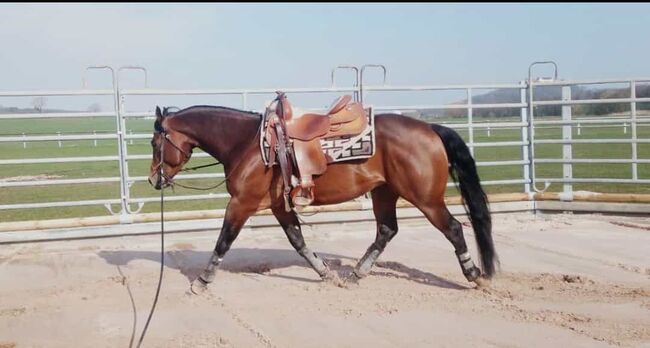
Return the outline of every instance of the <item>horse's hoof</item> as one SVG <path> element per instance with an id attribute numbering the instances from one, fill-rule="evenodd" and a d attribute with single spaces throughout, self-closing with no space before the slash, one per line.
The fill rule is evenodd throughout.
<path id="1" fill-rule="evenodd" d="M 351 277 L 355 277 L 359 280 L 365 278 L 368 274 L 370 272 L 366 271 L 363 271 L 359 269 L 355 268 L 350 276 Z"/>
<path id="2" fill-rule="evenodd" d="M 469 282 L 474 282 L 479 278 L 481 277 L 481 272 L 479 268 L 475 267 L 474 267 L 469 270 L 470 271 L 464 272 L 464 274 L 466 278 Z"/>
<path id="3" fill-rule="evenodd" d="M 204 293 L 208 290 L 208 288 L 207 284 L 197 279 L 192 282 L 191 285 L 190 289 L 192 293 L 196 295 L 200 295 Z"/>
<path id="4" fill-rule="evenodd" d="M 481 277 L 479 277 L 474 281 L 477 285 L 476 289 L 489 289 L 491 284 L 491 281 L 485 278 Z"/>

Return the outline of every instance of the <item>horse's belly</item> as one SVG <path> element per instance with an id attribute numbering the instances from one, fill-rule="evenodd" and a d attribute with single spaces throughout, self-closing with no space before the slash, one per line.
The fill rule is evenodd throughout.
<path id="1" fill-rule="evenodd" d="M 321 205 L 342 203 L 359 197 L 386 182 L 382 167 L 378 166 L 379 162 L 372 159 L 365 161 L 354 161 L 347 163 L 338 163 L 329 165 L 325 173 L 319 176 L 314 178 L 314 201 L 311 205 Z"/>

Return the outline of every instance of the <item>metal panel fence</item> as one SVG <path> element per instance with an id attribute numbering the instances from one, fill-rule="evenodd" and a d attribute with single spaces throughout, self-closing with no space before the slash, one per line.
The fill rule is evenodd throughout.
<path id="1" fill-rule="evenodd" d="M 650 162 L 650 113 L 639 114 L 639 105 L 650 105 L 650 96 L 637 97 L 638 86 L 647 84 L 650 79 L 636 79 L 577 81 L 557 80 L 557 69 L 551 79 L 532 79 L 533 63 L 527 81 L 510 84 L 455 85 L 441 86 L 392 86 L 386 84 L 386 68 L 380 65 L 368 65 L 361 67 L 341 66 L 332 70 L 330 87 L 319 88 L 284 88 L 296 104 L 319 110 L 341 93 L 353 94 L 356 99 L 374 107 L 376 113 L 395 112 L 437 123 L 443 123 L 457 130 L 466 140 L 481 171 L 486 172 L 483 185 L 519 192 L 543 191 L 551 186 L 553 191 L 562 191 L 568 200 L 576 184 L 629 184 L 650 185 L 649 166 Z M 146 69 L 129 65 L 119 69 L 103 66 L 87 68 L 108 71 L 113 89 L 88 89 L 57 91 L 0 91 L 0 99 L 7 97 L 44 97 L 55 96 L 78 97 L 99 96 L 112 97 L 113 110 L 106 112 L 42 113 L 0 113 L 0 121 L 17 120 L 26 124 L 46 120 L 84 120 L 113 119 L 115 129 L 103 134 L 95 131 L 78 134 L 59 133 L 35 134 L 0 134 L 0 173 L 0 189 L 8 194 L 0 196 L 0 214 L 10 220 L 26 219 L 8 213 L 26 210 L 88 206 L 105 206 L 111 214 L 119 214 L 123 222 L 130 222 L 132 214 L 140 212 L 146 204 L 159 199 L 146 183 L 151 153 L 150 145 L 153 112 L 138 109 L 138 105 L 149 105 L 147 97 L 158 101 L 199 95 L 213 105 L 214 98 L 231 98 L 219 105 L 262 111 L 265 100 L 271 100 L 278 89 L 188 90 L 149 89 Z M 116 164 L 116 176 L 94 175 L 85 178 L 82 173 L 71 178 L 31 177 L 25 180 L 15 176 L 9 179 L 2 169 L 12 167 L 12 172 L 20 172 L 20 166 L 40 166 L 40 170 L 47 172 L 48 165 L 66 164 L 72 170 L 82 172 L 85 165 Z M 73 156 L 57 156 L 57 147 L 23 156 L 21 152 L 38 142 L 56 142 L 60 149 L 63 143 L 75 142 L 81 146 L 97 146 L 97 141 L 109 141 L 113 149 L 109 154 L 80 156 L 84 151 L 72 151 Z M 625 84 L 630 91 L 626 97 L 587 99 L 572 99 L 572 89 L 578 86 Z M 577 105 L 620 104 L 629 105 L 629 113 L 622 115 L 575 115 L 573 110 Z M 574 166 L 595 164 L 629 167 L 628 175 L 598 176 L 575 176 Z M 576 158 L 584 145 L 602 149 L 603 144 L 625 146 L 626 150 L 607 158 L 601 156 Z M 229 196 L 224 190 L 206 194 L 191 194 L 184 192 L 168 197 L 169 201 L 217 200 L 223 203 Z M 144 89 L 120 88 L 120 74 L 127 70 L 136 70 L 144 73 Z M 336 73 L 345 70 L 354 71 L 353 86 L 335 87 Z M 218 172 L 180 175 L 177 180 L 213 180 L 224 177 Z M 384 81 L 380 84 L 363 83 L 367 68 L 381 69 Z M 107 185 L 102 197 L 77 199 L 81 191 L 97 189 L 100 185 Z M 38 195 L 41 189 L 54 186 L 70 187 L 69 191 L 54 196 Z M 536 98 L 538 91 L 551 88 L 561 89 L 560 98 Z M 510 98 L 491 101 L 484 98 L 491 92 L 504 94 Z M 584 138 L 591 130 L 611 129 L 610 133 L 597 134 L 597 138 Z M 539 109 L 560 108 L 557 115 L 537 115 Z M 209 155 L 197 151 L 192 161 L 206 160 Z M 455 98 L 431 97 L 431 93 L 436 94 L 455 93 Z M 553 182 L 561 184 L 562 188 L 552 186 Z"/>

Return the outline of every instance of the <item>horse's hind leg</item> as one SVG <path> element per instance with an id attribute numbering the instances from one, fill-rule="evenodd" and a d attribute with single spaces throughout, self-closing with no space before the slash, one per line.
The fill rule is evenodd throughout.
<path id="1" fill-rule="evenodd" d="M 284 230 L 291 244 L 295 249 L 312 267 L 319 275 L 322 279 L 331 276 L 331 275 L 329 270 L 321 258 L 319 257 L 306 246 L 301 230 L 300 224 L 295 213 L 293 212 L 286 212 L 283 205 L 277 205 L 272 208 L 273 213 Z"/>
<path id="2" fill-rule="evenodd" d="M 481 273 L 480 269 L 474 265 L 467 247 L 462 228 L 462 224 L 453 217 L 449 212 L 445 204 L 441 203 L 419 208 L 432 224 L 441 231 L 453 246 L 462 271 L 467 280 L 471 282 L 477 282 Z"/>
<path id="3" fill-rule="evenodd" d="M 377 224 L 376 239 L 370 246 L 364 256 L 358 262 L 354 269 L 354 274 L 359 278 L 366 276 L 377 259 L 383 251 L 388 243 L 398 232 L 398 228 L 396 214 L 396 203 L 399 196 L 386 185 L 375 188 L 376 189 L 372 190 L 373 209 Z"/>

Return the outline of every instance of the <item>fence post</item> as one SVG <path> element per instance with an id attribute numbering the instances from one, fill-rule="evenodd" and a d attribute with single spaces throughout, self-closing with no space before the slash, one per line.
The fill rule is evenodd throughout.
<path id="1" fill-rule="evenodd" d="M 58 142 L 58 147 L 60 148 L 62 147 L 62 143 L 60 138 L 61 134 L 60 130 L 59 132 L 58 130 L 57 135 L 59 139 Z"/>
<path id="2" fill-rule="evenodd" d="M 562 105 L 562 120 L 568 122 L 562 125 L 562 138 L 564 142 L 562 147 L 563 149 L 563 178 L 566 180 L 572 180 L 572 145 L 570 141 L 572 140 L 572 127 L 570 123 L 572 116 L 572 109 L 571 105 Z M 562 101 L 571 101 L 571 86 L 562 86 Z M 572 183 L 565 181 L 563 187 L 563 193 L 570 195 L 572 192 Z"/>
<path id="3" fill-rule="evenodd" d="M 121 223 L 130 223 L 132 220 L 129 204 L 130 196 L 129 173 L 127 157 L 127 141 L 126 136 L 127 132 L 125 119 L 123 114 L 125 99 L 121 93 L 119 81 L 119 69 L 116 78 L 116 83 L 114 87 L 114 93 L 116 117 L 117 127 L 119 159 L 121 169 L 120 176 L 120 181 L 122 211 L 120 212 Z"/>
<path id="4" fill-rule="evenodd" d="M 97 139 L 96 138 L 94 139 L 93 140 L 94 147 L 97 147 Z M 96 137 L 96 132 L 97 131 L 93 130 L 93 136 Z"/>
<path id="5" fill-rule="evenodd" d="M 627 124 L 625 121 L 623 125 L 623 130 L 624 134 L 627 134 Z"/>
<path id="6" fill-rule="evenodd" d="M 468 111 L 467 115 L 468 129 L 468 138 L 470 145 L 469 149 L 472 156 L 473 157 L 475 156 L 474 151 L 474 138 L 473 119 L 472 96 L 472 90 L 471 88 L 467 88 Z"/>
<path id="7" fill-rule="evenodd" d="M 581 135 L 581 125 L 579 122 L 577 125 L 577 135 Z"/>
<path id="8" fill-rule="evenodd" d="M 638 168 L 637 161 L 638 157 L 637 148 L 637 124 L 636 101 L 636 81 L 632 80 L 634 81 L 630 81 L 630 95 L 632 100 L 630 109 L 631 113 L 631 136 L 632 144 L 631 142 L 632 150 L 632 180 L 638 180 Z"/>
<path id="9" fill-rule="evenodd" d="M 525 182 L 524 187 L 524 193 L 530 193 L 531 191 L 532 185 L 530 173 L 530 167 L 529 146 L 531 146 L 530 139 L 528 132 L 528 119 L 527 114 L 528 114 L 526 106 L 522 106 L 520 110 L 520 114 L 521 122 L 527 125 L 521 127 L 522 153 L 522 160 L 524 161 L 523 172 L 523 177 Z M 527 100 L 527 89 L 525 81 L 520 81 L 520 102 L 524 105 L 528 105 Z"/>
<path id="10" fill-rule="evenodd" d="M 119 213 L 120 223 L 128 223 L 132 222 L 132 218 L 129 214 L 128 209 L 128 187 L 127 183 L 128 169 L 125 169 L 126 161 L 125 162 L 126 155 L 124 143 L 124 136 L 121 111 L 121 105 L 118 78 L 117 78 L 115 69 L 110 66 L 90 66 L 85 70 L 96 69 L 110 71 L 113 93 L 113 108 L 115 112 L 116 131 L 118 154 L 118 164 L 120 175 L 120 203 L 121 209 Z M 107 207 L 112 214 L 113 212 L 108 204 Z"/>

